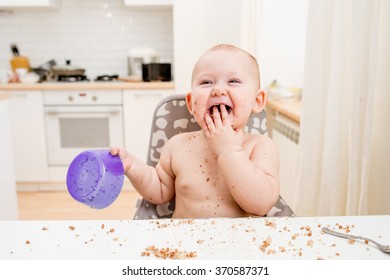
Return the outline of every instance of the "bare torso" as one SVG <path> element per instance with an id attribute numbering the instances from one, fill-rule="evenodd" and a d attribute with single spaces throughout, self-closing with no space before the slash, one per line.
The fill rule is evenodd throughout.
<path id="1" fill-rule="evenodd" d="M 193 218 L 226 217 L 238 217 L 249 216 L 235 201 L 226 185 L 223 177 L 219 170 L 217 155 L 210 149 L 206 139 L 201 131 L 185 133 L 179 135 L 174 138 L 170 150 L 172 171 L 175 176 L 176 207 L 173 218 Z M 243 149 L 249 158 L 255 144 L 261 136 L 246 134 L 244 140 Z"/>

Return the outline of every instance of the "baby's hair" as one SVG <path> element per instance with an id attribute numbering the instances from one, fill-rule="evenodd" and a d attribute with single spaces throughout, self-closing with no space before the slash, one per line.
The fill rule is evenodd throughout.
<path id="1" fill-rule="evenodd" d="M 260 73 L 259 66 L 257 60 L 253 55 L 246 51 L 240 48 L 233 45 L 227 44 L 219 44 L 210 48 L 207 52 L 211 51 L 224 50 L 236 51 L 240 51 L 249 56 L 250 58 L 253 62 L 255 66 L 256 72 L 256 76 L 259 82 L 258 86 L 259 86 L 260 89 Z"/>

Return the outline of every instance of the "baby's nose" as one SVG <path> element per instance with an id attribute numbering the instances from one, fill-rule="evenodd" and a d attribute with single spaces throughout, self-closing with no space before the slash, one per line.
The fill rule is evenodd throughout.
<path id="1" fill-rule="evenodd" d="M 216 96 L 227 95 L 227 90 L 225 88 L 217 87 L 215 88 L 214 88 L 212 92 L 212 96 Z"/>

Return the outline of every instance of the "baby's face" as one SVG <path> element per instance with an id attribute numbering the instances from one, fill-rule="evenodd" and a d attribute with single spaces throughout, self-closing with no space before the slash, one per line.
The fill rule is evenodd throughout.
<path id="1" fill-rule="evenodd" d="M 190 95 L 190 99 L 187 98 L 187 102 L 190 103 L 189 108 L 198 123 L 202 126 L 205 114 L 212 114 L 214 106 L 225 105 L 229 115 L 229 119 L 234 129 L 246 127 L 245 126 L 250 115 L 253 111 L 258 111 L 258 102 L 257 97 L 260 91 L 259 86 L 258 70 L 253 59 L 243 52 L 238 50 L 214 50 L 207 53 L 201 57 L 194 69 L 192 80 L 192 91 Z"/>

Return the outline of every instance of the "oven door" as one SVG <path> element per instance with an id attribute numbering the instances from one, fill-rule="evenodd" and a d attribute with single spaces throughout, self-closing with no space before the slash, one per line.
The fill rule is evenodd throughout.
<path id="1" fill-rule="evenodd" d="M 123 146 L 123 133 L 122 106 L 47 106 L 45 109 L 46 133 L 47 138 L 48 160 L 49 166 L 69 166 L 74 157 L 83 151 L 91 149 L 107 149 L 112 146 Z"/>

